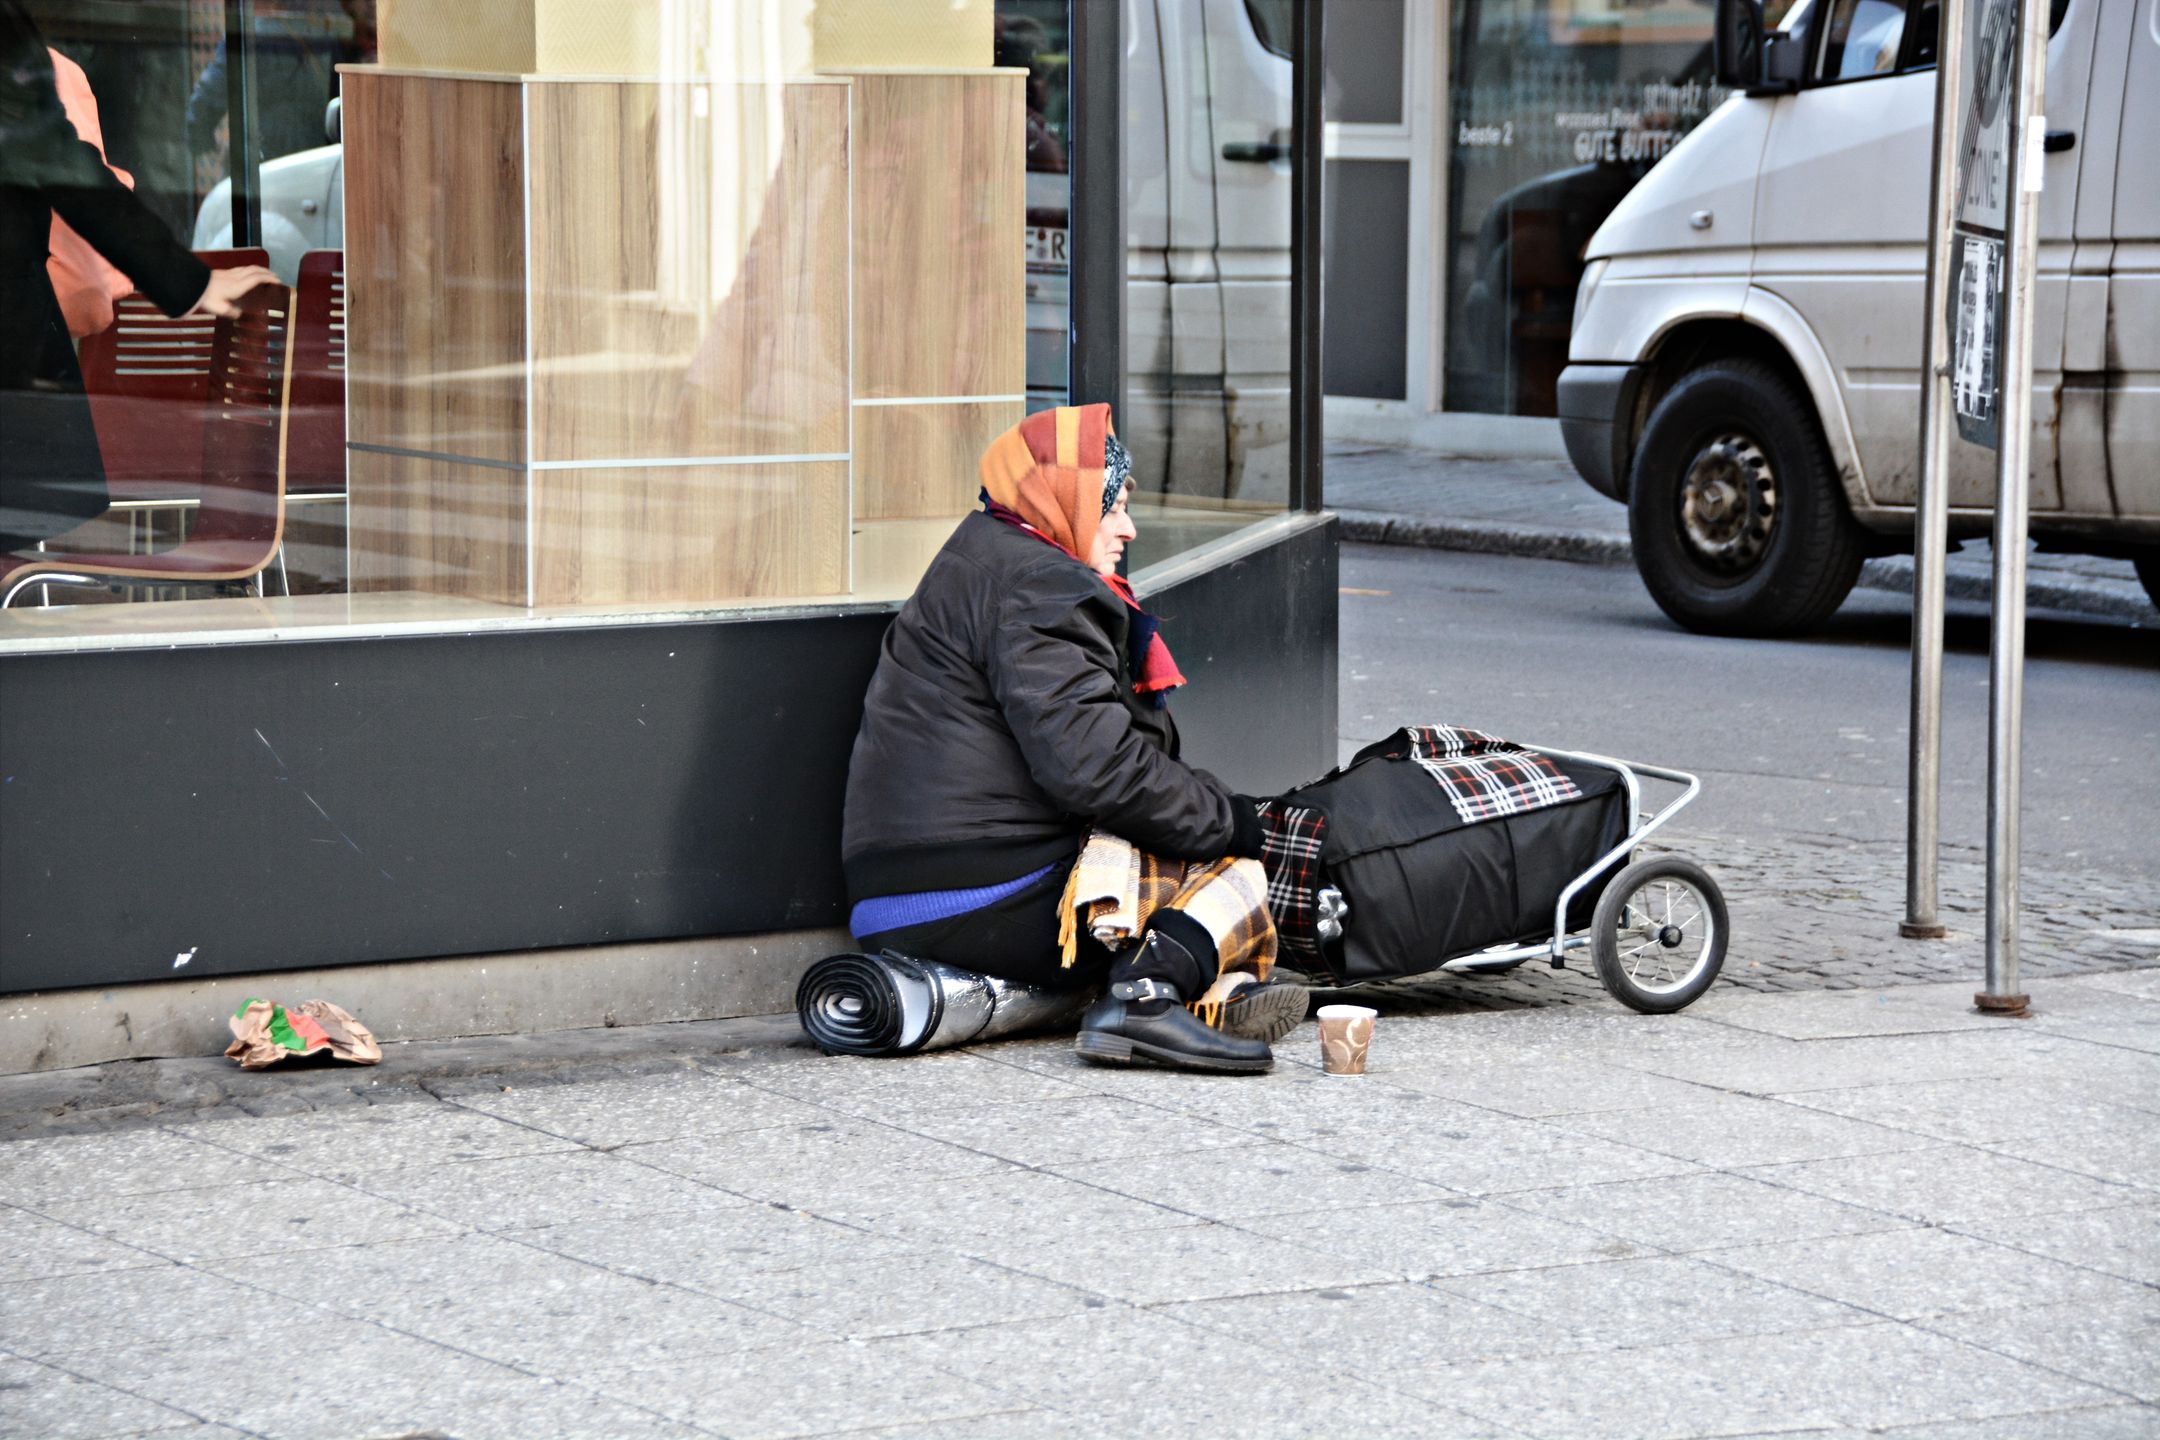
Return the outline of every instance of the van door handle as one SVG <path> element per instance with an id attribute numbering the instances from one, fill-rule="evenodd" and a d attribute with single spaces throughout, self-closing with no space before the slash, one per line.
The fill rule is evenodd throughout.
<path id="1" fill-rule="evenodd" d="M 1221 148 L 1221 155 L 1224 160 L 1254 163 L 1265 163 L 1290 159 L 1293 153 L 1288 130 L 1277 130 L 1267 140 L 1251 142 L 1225 142 Z"/>
<path id="2" fill-rule="evenodd" d="M 2060 153 L 2072 150 L 2076 144 L 2076 132 L 2069 130 L 2049 130 L 2044 133 L 2043 147 L 2044 153 Z"/>

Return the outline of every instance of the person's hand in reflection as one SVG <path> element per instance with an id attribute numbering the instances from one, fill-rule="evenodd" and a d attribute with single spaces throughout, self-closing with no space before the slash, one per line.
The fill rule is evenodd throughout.
<path id="1" fill-rule="evenodd" d="M 188 314 L 204 313 L 221 318 L 229 318 L 239 314 L 239 301 L 259 285 L 279 285 L 283 283 L 273 271 L 259 264 L 212 270 L 207 285 Z"/>

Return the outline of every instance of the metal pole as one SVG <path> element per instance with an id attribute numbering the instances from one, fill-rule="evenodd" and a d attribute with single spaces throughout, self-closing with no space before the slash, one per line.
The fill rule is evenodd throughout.
<path id="1" fill-rule="evenodd" d="M 1948 462 L 1954 431 L 1949 392 L 1950 338 L 1945 296 L 1958 206 L 1956 177 L 1960 119 L 1964 113 L 1966 0 L 1941 0 L 1927 280 L 1925 290 L 1925 343 L 1921 390 L 1921 461 L 1916 515 L 1909 743 L 1907 909 L 1898 933 L 1905 938 L 1940 939 L 1947 933 L 1939 920 L 1940 769 L 1944 590 L 1947 552 Z"/>
<path id="2" fill-rule="evenodd" d="M 1069 111 L 1070 117 L 1068 229 L 1069 279 L 1069 404 L 1107 403 L 1120 415 L 1125 397 L 1126 236 L 1122 171 L 1122 5 L 1119 0 L 1071 0 L 1069 15 Z"/>
<path id="3" fill-rule="evenodd" d="M 1296 10 L 1292 108 L 1291 384 L 1290 444 L 1292 509 L 1315 513 L 1323 507 L 1322 265 L 1324 222 L 1324 0 L 1308 0 Z"/>
<path id="4" fill-rule="evenodd" d="M 2048 0 L 2021 0 L 2014 66 L 2015 121 L 2008 165 L 2009 203 L 2006 216 L 1998 481 L 1993 533 L 1994 565 L 1991 637 L 1985 989 L 1975 997 L 1977 1007 L 1993 1013 L 2022 1014 L 2029 998 L 2019 991 L 2018 927 L 2020 859 L 2020 798 L 2032 377 L 2032 334 L 2043 113 Z"/>

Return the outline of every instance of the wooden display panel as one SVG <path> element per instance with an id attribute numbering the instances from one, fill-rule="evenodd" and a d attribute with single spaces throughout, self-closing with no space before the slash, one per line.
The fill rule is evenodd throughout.
<path id="1" fill-rule="evenodd" d="M 349 440 L 504 461 L 525 459 L 524 213 L 520 87 L 515 83 L 401 76 L 350 68 L 344 75 Z"/>
<path id="2" fill-rule="evenodd" d="M 523 606 L 526 602 L 526 473 L 523 468 L 473 464 L 355 450 L 348 454 L 350 587 L 354 591 L 413 591 Z"/>
<path id="3" fill-rule="evenodd" d="M 848 582 L 847 467 L 843 461 L 811 464 L 687 466 L 543 470 L 535 473 L 534 604 L 542 606 L 627 602 L 704 604 L 732 599 L 843 594 Z"/>
<path id="4" fill-rule="evenodd" d="M 1024 402 L 1001 400 L 962 404 L 876 405 L 856 406 L 854 445 L 854 511 L 861 520 L 912 519 L 958 516 L 977 507 L 980 457 L 991 441 L 1024 418 Z"/>
<path id="5" fill-rule="evenodd" d="M 1024 237 L 1025 205 L 1023 74 L 853 74 L 855 396 L 877 398 L 1021 394 L 1025 389 Z"/>
<path id="6" fill-rule="evenodd" d="M 659 86 L 647 83 L 535 83 L 528 86 L 533 260 L 534 458 L 583 461 L 843 454 L 847 447 L 847 86 L 812 81 L 786 85 Z"/>

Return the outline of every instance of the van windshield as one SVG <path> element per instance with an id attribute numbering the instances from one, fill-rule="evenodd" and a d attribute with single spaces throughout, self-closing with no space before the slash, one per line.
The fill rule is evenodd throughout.
<path id="1" fill-rule="evenodd" d="M 1765 8 L 1765 20 L 1773 29 L 1783 33 L 1796 35 L 1803 31 L 1815 0 L 1799 0 L 1795 3 L 1787 3 L 1783 0 L 1773 0 Z"/>

